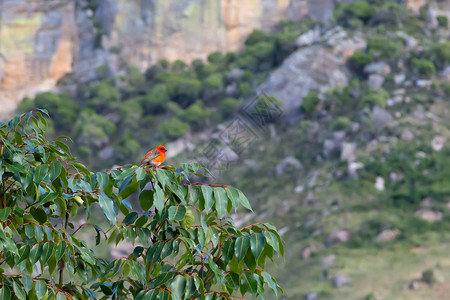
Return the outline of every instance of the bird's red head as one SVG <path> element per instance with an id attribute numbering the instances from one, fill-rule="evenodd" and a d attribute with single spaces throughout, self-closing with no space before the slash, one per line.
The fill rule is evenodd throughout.
<path id="1" fill-rule="evenodd" d="M 166 148 L 164 146 L 160 145 L 157 147 L 155 148 L 160 151 L 167 152 Z"/>

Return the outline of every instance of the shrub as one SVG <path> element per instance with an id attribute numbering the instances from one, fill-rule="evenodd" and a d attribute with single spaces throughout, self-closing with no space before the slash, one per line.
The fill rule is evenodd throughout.
<path id="1" fill-rule="evenodd" d="M 198 129 L 209 119 L 211 115 L 211 111 L 208 109 L 203 107 L 203 105 L 201 101 L 197 101 L 184 110 L 180 110 L 177 114 L 177 115 L 181 120 L 186 122 L 196 129 Z"/>
<path id="2" fill-rule="evenodd" d="M 127 84 L 125 88 L 125 89 L 128 94 L 136 93 L 140 93 L 146 90 L 146 81 L 145 77 L 137 67 L 133 66 L 130 66 L 128 70 L 126 78 Z"/>
<path id="3" fill-rule="evenodd" d="M 108 142 L 111 136 L 115 133 L 116 129 L 115 124 L 107 119 L 103 116 L 99 115 L 92 111 L 88 110 L 84 110 L 79 116 L 74 126 L 74 134 L 76 135 L 78 143 L 95 148 L 99 148 Z"/>
<path id="4" fill-rule="evenodd" d="M 224 61 L 224 57 L 222 53 L 218 51 L 217 51 L 208 55 L 207 59 L 209 63 L 215 64 L 220 66 L 223 65 Z"/>
<path id="5" fill-rule="evenodd" d="M 247 53 L 245 53 L 239 55 L 236 62 L 237 62 L 238 67 L 245 70 L 256 71 L 258 67 L 258 60 L 254 57 Z"/>
<path id="6" fill-rule="evenodd" d="M 261 42 L 266 42 L 270 40 L 271 38 L 268 34 L 261 30 L 253 30 L 252 32 L 247 38 L 245 42 L 245 45 L 248 46 L 254 45 Z"/>
<path id="7" fill-rule="evenodd" d="M 139 101 L 146 114 L 157 114 L 162 113 L 165 111 L 170 99 L 166 86 L 163 84 L 159 84 L 154 86 L 150 92 L 146 96 L 141 97 Z"/>
<path id="8" fill-rule="evenodd" d="M 218 72 L 219 72 L 219 66 L 215 64 L 210 64 L 206 65 L 200 66 L 197 72 L 200 79 L 203 79 L 209 76 Z"/>
<path id="9" fill-rule="evenodd" d="M 334 130 L 342 130 L 347 128 L 350 127 L 351 123 L 350 119 L 347 117 L 341 116 L 337 118 L 331 123 L 331 129 Z"/>
<path id="10" fill-rule="evenodd" d="M 117 108 L 121 100 L 119 91 L 114 85 L 109 82 L 102 82 L 92 87 L 91 91 L 91 95 L 92 99 L 90 100 L 89 104 L 95 108 L 97 112 L 103 111 L 107 109 Z"/>
<path id="11" fill-rule="evenodd" d="M 270 67 L 274 64 L 274 60 L 275 46 L 273 43 L 269 42 L 259 42 L 259 43 L 252 45 L 246 47 L 246 51 L 245 52 L 255 58 L 261 63 L 266 62 Z"/>
<path id="12" fill-rule="evenodd" d="M 363 71 L 365 66 L 369 64 L 373 61 L 373 56 L 364 52 L 360 51 L 356 51 L 349 59 L 349 66 L 356 72 L 362 74 Z"/>
<path id="13" fill-rule="evenodd" d="M 166 85 L 168 93 L 171 99 L 183 105 L 187 105 L 191 103 L 198 98 L 199 94 L 202 89 L 202 83 L 198 80 L 194 78 L 184 75 L 177 73 L 164 71 L 160 73 L 154 78 L 157 83 L 163 83 Z"/>
<path id="14" fill-rule="evenodd" d="M 143 110 L 140 104 L 138 99 L 134 98 L 136 99 L 131 99 L 126 101 L 122 104 L 120 108 L 121 121 L 121 129 L 127 128 L 134 129 L 138 129 L 140 126 L 139 122 L 141 119 L 143 115 Z"/>
<path id="15" fill-rule="evenodd" d="M 389 96 L 389 93 L 383 89 L 376 89 L 370 88 L 367 94 L 362 98 L 360 102 L 361 106 L 368 106 L 373 107 L 378 106 L 382 108 L 386 107 L 387 100 Z"/>
<path id="16" fill-rule="evenodd" d="M 433 270 L 432 269 L 428 269 L 424 271 L 423 270 L 421 280 L 426 283 L 432 285 L 435 283 L 436 283 L 436 278 Z"/>
<path id="17" fill-rule="evenodd" d="M 351 20 L 357 19 L 364 23 L 367 22 L 376 11 L 376 8 L 368 3 L 367 1 L 356 1 L 352 3 L 340 3 L 335 6 L 334 12 L 334 16 L 337 22 L 345 26 L 349 26 Z"/>
<path id="18" fill-rule="evenodd" d="M 239 106 L 238 101 L 237 99 L 233 98 L 227 98 L 223 100 L 222 100 L 219 105 L 219 110 L 223 118 L 229 117 L 238 107 Z"/>
<path id="19" fill-rule="evenodd" d="M 186 133 L 190 131 L 190 125 L 182 121 L 178 118 L 177 117 L 173 117 L 173 118 L 166 120 L 162 121 L 159 125 L 158 127 L 158 131 L 164 135 L 172 139 L 174 139 L 180 137 Z"/>
<path id="20" fill-rule="evenodd" d="M 380 57 L 385 58 L 392 58 L 396 56 L 402 47 L 402 45 L 398 42 L 393 41 L 386 37 L 378 35 L 379 36 L 370 36 L 367 43 L 368 53 L 372 56 L 376 54 L 380 55 Z"/>
<path id="21" fill-rule="evenodd" d="M 246 82 L 240 82 L 239 85 L 239 89 L 241 96 L 245 97 L 249 95 L 250 93 L 251 87 L 250 83 Z"/>
<path id="22" fill-rule="evenodd" d="M 301 111 L 308 114 L 312 113 L 316 108 L 319 103 L 320 103 L 320 99 L 317 92 L 315 91 L 310 91 L 303 99 L 302 103 L 300 107 Z"/>
<path id="23" fill-rule="evenodd" d="M 447 43 L 435 44 L 432 49 L 432 50 L 435 56 L 435 60 L 434 61 L 436 65 L 437 66 L 442 67 L 446 64 L 450 63 L 450 42 L 445 42 Z"/>
<path id="24" fill-rule="evenodd" d="M 412 61 L 412 65 L 417 69 L 418 73 L 422 75 L 429 76 L 433 75 L 436 71 L 434 64 L 430 61 L 426 59 L 419 59 L 413 58 Z"/>
<path id="25" fill-rule="evenodd" d="M 26 97 L 25 98 L 24 97 L 20 103 L 19 103 L 18 107 L 18 111 L 21 113 L 27 112 L 32 110 L 37 107 L 36 106 L 34 100 L 30 98 Z"/>
<path id="26" fill-rule="evenodd" d="M 443 15 L 440 15 L 436 17 L 437 21 L 439 26 L 444 28 L 448 28 L 448 20 L 447 16 Z"/>
<path id="27" fill-rule="evenodd" d="M 34 100 L 34 106 L 47 109 L 51 117 L 54 118 L 55 125 L 59 128 L 71 128 L 76 119 L 77 115 L 77 108 L 74 102 L 63 94 L 57 94 L 50 92 L 45 92 L 43 93 L 37 94 Z M 27 100 L 25 105 L 32 106 L 31 102 Z"/>
<path id="28" fill-rule="evenodd" d="M 183 61 L 179 59 L 172 63 L 171 69 L 173 72 L 182 73 L 189 70 L 189 68 L 187 64 Z"/>
<path id="29" fill-rule="evenodd" d="M 203 85 L 204 90 L 218 90 L 222 88 L 223 84 L 223 77 L 221 73 L 216 73 L 209 76 L 204 80 Z"/>

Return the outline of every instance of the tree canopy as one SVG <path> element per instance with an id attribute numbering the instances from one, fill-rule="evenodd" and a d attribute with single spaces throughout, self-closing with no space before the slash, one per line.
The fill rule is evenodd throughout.
<path id="1" fill-rule="evenodd" d="M 264 270 L 267 258 L 272 260 L 275 252 L 283 255 L 284 247 L 274 225 L 260 223 L 237 229 L 229 213 L 241 206 L 251 211 L 250 203 L 241 191 L 230 186 L 194 183 L 193 178 L 207 174 L 207 170 L 196 163 L 185 163 L 179 168 L 128 165 L 94 173 L 71 156 L 66 136 L 48 141 L 44 135 L 46 123 L 45 110 L 36 110 L 14 117 L 11 121 L 0 123 L 0 299 L 175 299 L 209 299 L 241 297 L 247 293 L 254 297 L 263 296 L 267 288 L 277 294 L 280 288 L 270 274 Z M 94 238 L 97 245 L 105 240 L 113 246 L 122 241 L 128 241 L 135 247 L 128 255 L 114 260 L 106 260 L 98 257 L 92 247 Z M 85 214 L 88 220 L 94 212 L 103 211 L 107 226 L 75 221 L 78 214 Z M 92 234 L 92 240 L 84 240 L 80 228 L 88 228 Z"/>

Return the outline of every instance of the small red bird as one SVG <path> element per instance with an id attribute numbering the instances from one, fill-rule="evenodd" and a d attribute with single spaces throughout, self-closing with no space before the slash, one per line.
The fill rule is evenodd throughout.
<path id="1" fill-rule="evenodd" d="M 165 147 L 161 145 L 159 145 L 159 146 L 152 150 L 147 153 L 143 159 L 141 163 L 141 165 L 154 165 L 158 166 L 162 164 L 164 161 L 166 157 L 166 153 L 167 151 Z"/>

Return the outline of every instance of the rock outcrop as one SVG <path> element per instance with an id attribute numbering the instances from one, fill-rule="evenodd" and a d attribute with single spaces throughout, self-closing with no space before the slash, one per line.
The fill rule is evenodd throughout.
<path id="1" fill-rule="evenodd" d="M 159 59 L 166 58 L 170 60 L 181 59 L 188 61 L 197 58 L 205 58 L 210 53 L 216 51 L 235 51 L 241 48 L 246 37 L 253 29 L 269 29 L 277 22 L 283 19 L 297 20 L 309 15 L 325 22 L 332 14 L 332 10 L 337 0 L 158 0 L 2 0 L 0 6 L 0 119 L 4 119 L 14 111 L 21 98 L 31 96 L 38 92 L 53 89 L 58 81 L 69 73 L 77 79 L 84 81 L 92 79 L 96 74 L 96 68 L 105 65 L 111 74 L 117 72 L 120 61 L 125 61 L 143 70 Z"/>

